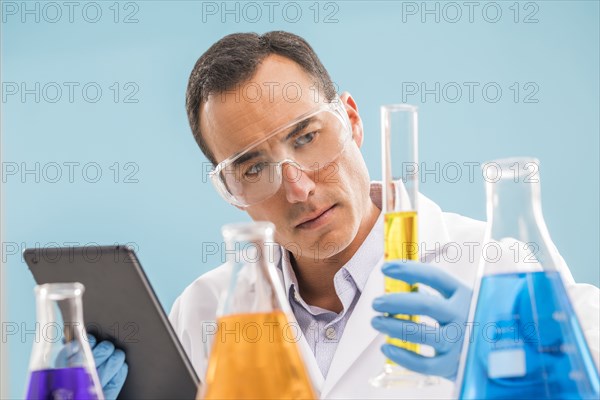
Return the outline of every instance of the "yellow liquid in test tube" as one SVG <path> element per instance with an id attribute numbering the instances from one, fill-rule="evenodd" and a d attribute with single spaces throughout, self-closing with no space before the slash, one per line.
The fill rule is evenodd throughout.
<path id="1" fill-rule="evenodd" d="M 207 370 L 204 399 L 315 399 L 316 395 L 300 355 L 297 344 L 298 327 L 290 325 L 286 316 L 281 310 L 276 312 L 230 315 L 217 319 L 218 326 Z M 201 392 L 197 398 L 202 398 Z"/>
<path id="2" fill-rule="evenodd" d="M 384 257 L 385 261 L 402 260 L 418 260 L 418 241 L 417 236 L 418 228 L 416 211 L 388 212 L 384 217 Z M 412 292 L 417 291 L 417 286 L 398 280 L 386 277 L 385 280 L 385 293 Z M 398 339 L 388 338 L 386 342 L 411 351 L 418 352 L 419 345 Z M 397 315 L 396 318 L 409 320 L 414 322 L 418 322 L 418 316 L 401 315 Z M 386 360 L 387 363 L 394 364 L 391 360 Z"/>

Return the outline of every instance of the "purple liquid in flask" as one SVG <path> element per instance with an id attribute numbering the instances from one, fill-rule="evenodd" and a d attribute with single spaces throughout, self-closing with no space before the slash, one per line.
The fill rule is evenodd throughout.
<path id="1" fill-rule="evenodd" d="M 31 371 L 29 384 L 26 399 L 46 400 L 97 400 L 98 396 L 95 392 L 92 379 L 84 367 L 76 367 L 72 368 L 66 368 Z"/>

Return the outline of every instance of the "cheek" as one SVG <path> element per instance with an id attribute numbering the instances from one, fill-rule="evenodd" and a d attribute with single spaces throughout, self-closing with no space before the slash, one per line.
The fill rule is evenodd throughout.
<path id="1" fill-rule="evenodd" d="M 273 207 L 264 207 L 264 205 L 260 206 L 253 206 L 246 209 L 246 211 L 251 218 L 255 221 L 267 221 L 275 223 L 274 219 Z"/>
<path id="2" fill-rule="evenodd" d="M 370 184 L 368 171 L 364 162 L 362 155 L 356 145 L 352 145 L 343 153 L 343 157 L 338 160 L 338 170 L 336 175 L 338 178 L 338 184 L 346 188 L 347 191 L 352 191 L 351 195 L 356 195 L 355 190 L 359 190 L 366 189 L 368 194 L 368 188 Z"/>
<path id="3" fill-rule="evenodd" d="M 278 203 L 275 196 L 271 200 L 255 206 L 249 207 L 246 211 L 251 218 L 255 221 L 268 221 L 274 224 L 276 229 L 276 236 L 281 233 L 285 226 L 285 213 L 284 206 Z"/>

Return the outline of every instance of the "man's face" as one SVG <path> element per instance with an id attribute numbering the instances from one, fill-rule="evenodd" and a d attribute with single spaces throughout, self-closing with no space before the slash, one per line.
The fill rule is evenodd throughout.
<path id="1" fill-rule="evenodd" d="M 259 203 L 247 207 L 246 211 L 256 221 L 270 221 L 276 226 L 276 241 L 283 245 L 297 257 L 318 260 L 329 258 L 344 250 L 356 236 L 359 227 L 369 208 L 369 175 L 359 149 L 363 137 L 362 124 L 354 101 L 345 93 L 341 98 L 351 123 L 353 139 L 347 142 L 345 149 L 329 166 L 318 171 L 298 171 L 294 165 L 283 164 L 281 187 L 273 196 Z M 272 54 L 263 61 L 251 79 L 228 92 L 212 95 L 201 106 L 200 114 L 201 132 L 218 163 L 230 157 L 271 132 L 328 100 L 317 89 L 315 79 L 306 74 L 294 61 Z"/>

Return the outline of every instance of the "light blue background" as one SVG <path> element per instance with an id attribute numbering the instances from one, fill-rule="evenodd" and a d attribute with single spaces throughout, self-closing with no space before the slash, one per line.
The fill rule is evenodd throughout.
<path id="1" fill-rule="evenodd" d="M 2 15 L 2 81 L 19 83 L 80 82 L 72 104 L 65 87 L 58 103 L 10 95 L 2 104 L 2 157 L 5 169 L 12 163 L 43 167 L 51 162 L 79 162 L 72 184 L 63 165 L 63 177 L 57 184 L 31 175 L 6 177 L 3 193 L 5 278 L 3 295 L 8 309 L 7 320 L 31 329 L 35 320 L 33 279 L 19 256 L 23 248 L 58 243 L 133 243 L 164 308 L 168 311 L 177 295 L 196 277 L 220 263 L 222 256 L 203 253 L 203 244 L 220 241 L 220 225 L 248 217 L 222 201 L 204 178 L 204 159 L 190 133 L 184 107 L 184 94 L 191 67 L 208 46 L 229 32 L 287 29 L 308 39 L 341 90 L 351 91 L 358 103 L 366 131 L 364 155 L 374 179 L 380 178 L 379 145 L 379 105 L 403 101 L 402 82 L 425 82 L 428 88 L 453 82 L 480 82 L 472 103 L 464 85 L 462 98 L 454 104 L 443 98 L 408 96 L 406 100 L 420 107 L 420 157 L 431 169 L 435 162 L 476 162 L 516 155 L 532 155 L 540 159 L 545 217 L 552 237 L 578 281 L 599 285 L 598 245 L 599 241 L 599 9 L 597 1 L 519 3 L 519 23 L 514 23 L 514 1 L 498 3 L 503 13 L 497 23 L 487 22 L 481 14 L 486 2 L 479 3 L 470 22 L 467 8 L 462 6 L 462 18 L 454 24 L 444 20 L 454 17 L 455 9 L 446 8 L 437 24 L 434 15 L 404 15 L 402 2 L 314 2 L 298 2 L 302 15 L 296 23 L 284 20 L 281 1 L 270 22 L 266 6 L 258 22 L 235 21 L 235 15 L 204 15 L 201 1 L 137 1 L 136 23 L 122 23 L 123 17 L 136 9 L 121 2 L 120 23 L 114 23 L 113 2 L 98 2 L 104 14 L 97 24 L 82 19 L 83 1 L 75 11 L 72 24 L 65 6 L 59 23 L 34 22 L 34 16 Z M 474 181 L 469 182 L 466 166 L 458 183 L 436 182 L 432 173 L 420 188 L 446 210 L 484 219 L 484 190 L 479 168 Z M 22 397 L 33 335 L 8 337 L 10 397 Z M 97 82 L 104 91 L 97 104 L 83 100 L 80 89 L 86 82 Z M 103 175 L 98 183 L 87 183 L 80 168 L 91 161 L 99 164 Z M 481 87 L 495 81 L 504 92 L 495 104 L 482 98 Z M 138 85 L 137 103 L 123 103 L 126 82 Z M 537 84 L 536 103 L 524 103 L 526 82 Z M 127 161 L 137 164 L 136 183 L 124 183 Z M 115 104 L 110 86 L 117 81 L 121 87 L 120 101 Z M 516 81 L 522 86 L 516 103 L 510 87 Z M 538 23 L 522 23 L 526 15 L 534 12 Z M 333 11 L 338 22 L 324 23 L 324 17 Z M 119 162 L 118 182 L 109 166 Z M 422 2 L 404 3 L 404 7 L 422 7 Z M 247 8 L 246 18 L 254 18 L 254 10 Z M 288 18 L 294 18 L 294 9 L 288 8 Z M 489 18 L 494 18 L 494 9 L 487 8 Z M 320 10 L 316 23 L 314 9 Z"/>

